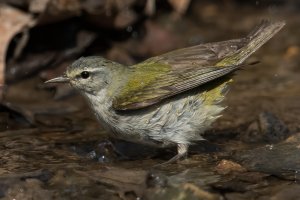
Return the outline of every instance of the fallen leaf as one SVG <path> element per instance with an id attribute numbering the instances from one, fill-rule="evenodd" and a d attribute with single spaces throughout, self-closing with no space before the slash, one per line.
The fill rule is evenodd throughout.
<path id="1" fill-rule="evenodd" d="M 17 33 L 21 32 L 34 25 L 35 24 L 35 20 L 31 17 L 31 15 L 25 13 L 15 8 L 5 5 L 0 5 L 0 31 L 1 35 L 0 40 L 0 86 L 3 86 L 5 82 L 5 76 L 4 78 L 5 70 L 5 64 L 7 49 L 12 39 Z M 2 99 L 3 91 L 3 87 L 0 87 L 0 100 Z"/>
<path id="2" fill-rule="evenodd" d="M 154 15 L 154 14 L 156 10 L 156 0 L 147 0 L 146 2 L 145 9 L 144 11 L 146 15 L 150 16 Z"/>
<path id="3" fill-rule="evenodd" d="M 81 12 L 81 4 L 79 0 L 31 0 L 29 6 L 29 10 L 30 12 L 39 14 L 38 19 L 38 23 L 40 24 L 51 23 L 59 21 L 73 17 L 79 15 Z"/>
<path id="4" fill-rule="evenodd" d="M 31 0 L 29 4 L 29 8 L 30 12 L 35 13 L 40 13 L 44 12 L 50 0 Z"/>
<path id="5" fill-rule="evenodd" d="M 125 28 L 130 25 L 137 21 L 139 15 L 134 11 L 133 6 L 138 1 L 134 0 L 106 0 L 100 1 L 88 0 L 81 6 L 86 13 L 86 19 L 91 23 L 99 27 L 116 28 L 120 29 L 121 28 Z"/>
<path id="6" fill-rule="evenodd" d="M 169 2 L 174 9 L 177 14 L 180 15 L 184 14 L 186 11 L 190 3 L 190 0 L 169 0 Z"/>

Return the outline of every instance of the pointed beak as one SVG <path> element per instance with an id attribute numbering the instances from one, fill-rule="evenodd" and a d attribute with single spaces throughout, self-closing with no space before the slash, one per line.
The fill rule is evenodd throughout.
<path id="1" fill-rule="evenodd" d="M 69 83 L 70 81 L 70 80 L 66 75 L 62 75 L 64 76 L 57 77 L 49 80 L 45 82 L 46 84 L 51 83 Z"/>

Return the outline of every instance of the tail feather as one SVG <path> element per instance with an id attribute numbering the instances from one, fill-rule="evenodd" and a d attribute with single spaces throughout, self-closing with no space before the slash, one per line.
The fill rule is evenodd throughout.
<path id="1" fill-rule="evenodd" d="M 254 30 L 250 32 L 250 34 L 245 38 L 250 41 L 249 42 L 235 53 L 234 54 L 223 59 L 219 62 L 218 61 L 217 66 L 221 66 L 238 65 L 242 64 L 246 59 L 264 44 L 276 34 L 285 24 L 285 22 L 283 21 L 274 22 L 266 20 L 263 20 Z"/>

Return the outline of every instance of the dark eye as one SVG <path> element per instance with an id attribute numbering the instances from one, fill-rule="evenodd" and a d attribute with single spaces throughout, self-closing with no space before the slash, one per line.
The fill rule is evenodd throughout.
<path id="1" fill-rule="evenodd" d="M 84 80 L 85 79 L 89 78 L 90 74 L 88 71 L 85 71 L 81 72 L 81 76 Z"/>

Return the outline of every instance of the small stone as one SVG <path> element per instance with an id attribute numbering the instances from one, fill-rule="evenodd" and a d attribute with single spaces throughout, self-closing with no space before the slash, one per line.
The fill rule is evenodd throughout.
<path id="1" fill-rule="evenodd" d="M 217 166 L 215 168 L 218 173 L 221 174 L 225 175 L 228 174 L 236 172 L 242 173 L 240 172 L 246 172 L 247 170 L 239 164 L 235 162 L 228 160 L 224 160 L 226 159 L 222 160 L 221 160 Z"/>

